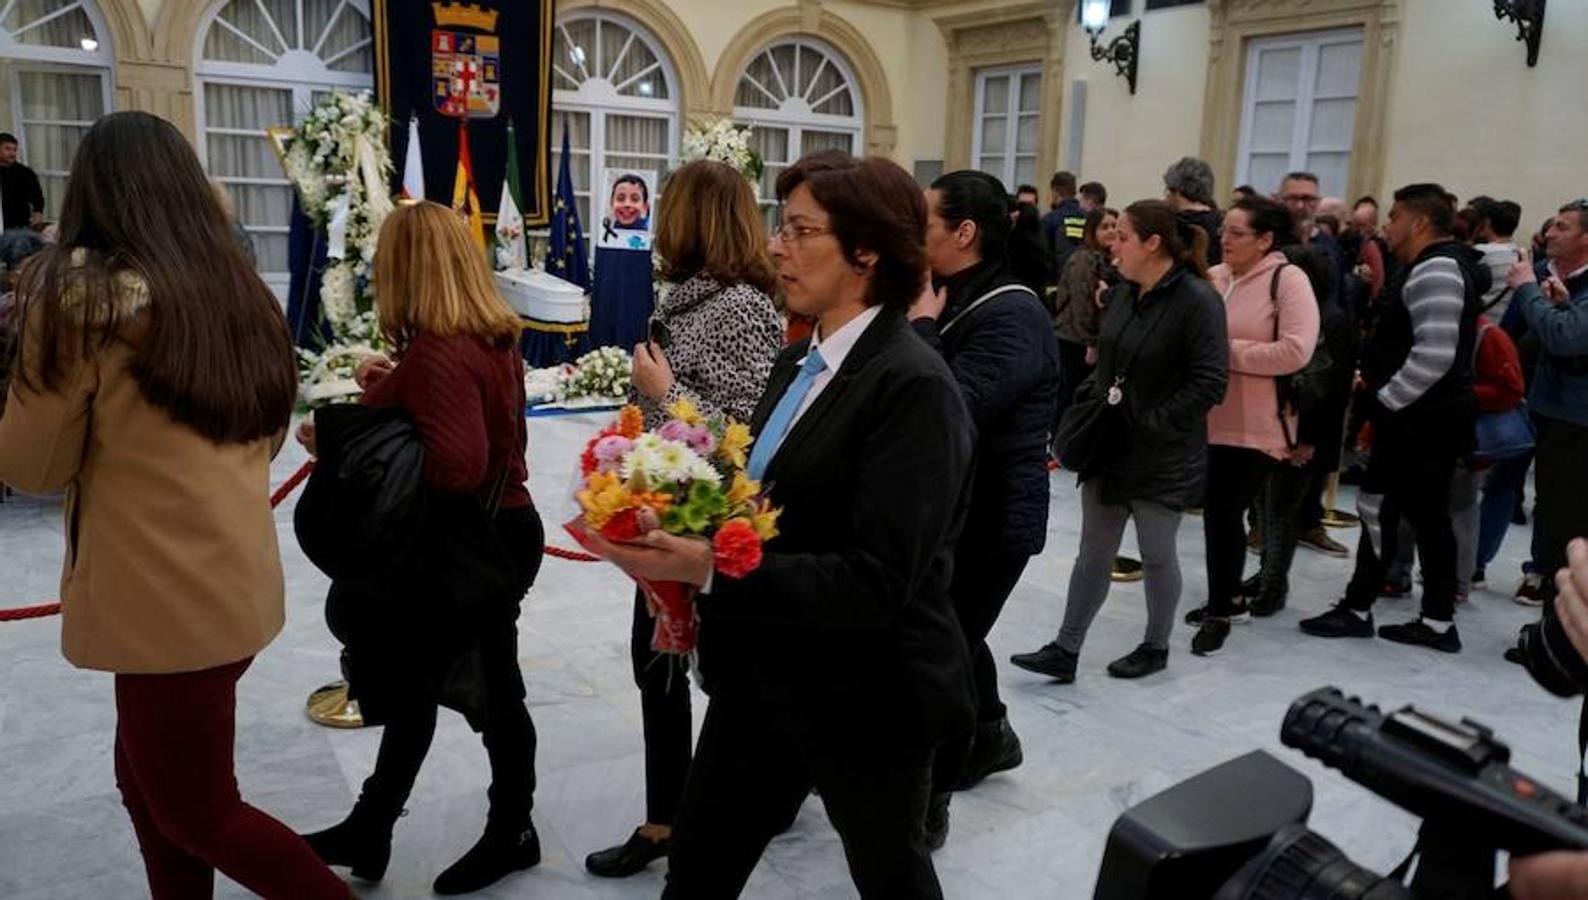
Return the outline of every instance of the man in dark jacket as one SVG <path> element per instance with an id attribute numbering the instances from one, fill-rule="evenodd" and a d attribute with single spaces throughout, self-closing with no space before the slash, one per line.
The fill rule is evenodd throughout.
<path id="1" fill-rule="evenodd" d="M 1472 363 L 1477 319 L 1488 278 L 1474 251 L 1451 238 L 1456 211 L 1448 193 L 1437 184 L 1414 184 L 1397 191 L 1385 234 L 1394 253 L 1409 266 L 1405 278 L 1390 286 L 1376 329 L 1362 356 L 1362 374 L 1369 390 L 1367 417 L 1373 430 L 1371 455 L 1357 501 L 1363 528 L 1354 572 L 1343 600 L 1323 614 L 1300 622 L 1303 632 L 1322 637 L 1371 637 L 1374 633 L 1371 609 L 1384 582 L 1387 563 L 1395 558 L 1395 540 L 1402 515 L 1414 526 L 1425 577 L 1421 616 L 1408 624 L 1381 627 L 1377 635 L 1392 641 L 1459 653 L 1461 643 L 1453 621 L 1456 584 L 1456 545 L 1449 513 L 1450 484 L 1459 458 L 1470 452 L 1476 420 L 1476 401 L 1472 386 Z"/>
<path id="2" fill-rule="evenodd" d="M 1042 219 L 1043 229 L 1054 262 L 1053 273 L 1061 273 L 1071 252 L 1082 245 L 1086 214 L 1077 198 L 1077 178 L 1072 172 L 1061 171 L 1054 174 L 1050 182 L 1051 209 Z"/>
<path id="3" fill-rule="evenodd" d="M 12 134 L 0 132 L 0 231 L 19 229 L 36 229 L 42 226 L 45 201 L 38 177 L 33 170 L 19 162 L 19 143 Z"/>
<path id="4" fill-rule="evenodd" d="M 1049 331 L 1047 315 L 1034 293 L 1019 282 L 1006 264 L 1007 202 L 1001 183 L 986 173 L 960 171 L 940 177 L 928 192 L 927 253 L 934 278 L 932 290 L 917 301 L 909 313 L 917 333 L 943 353 L 960 386 L 977 433 L 975 473 L 966 527 L 957 545 L 950 594 L 971 651 L 978 712 L 976 731 L 940 747 L 934 775 L 934 813 L 928 823 L 929 840 L 940 841 L 945 835 L 948 791 L 971 787 L 989 774 L 1019 766 L 1023 755 L 996 688 L 997 672 L 985 640 L 1030 559 L 1044 547 L 1049 503 L 1046 444 L 1060 383 L 1057 346 Z"/>
<path id="5" fill-rule="evenodd" d="M 1206 262 L 1210 267 L 1222 261 L 1221 231 L 1222 227 L 1222 214 L 1216 207 L 1213 200 L 1215 181 L 1211 168 L 1205 161 L 1192 157 L 1183 157 L 1167 169 L 1164 175 L 1165 200 L 1173 206 L 1181 220 L 1200 228 L 1207 237 Z"/>

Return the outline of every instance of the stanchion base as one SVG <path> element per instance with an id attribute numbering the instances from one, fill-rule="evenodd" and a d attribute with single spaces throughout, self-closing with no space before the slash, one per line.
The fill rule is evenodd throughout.
<path id="1" fill-rule="evenodd" d="M 1357 515 L 1337 509 L 1328 509 L 1324 513 L 1320 520 L 1325 526 L 1333 528 L 1349 528 L 1359 526 L 1360 520 Z"/>
<path id="2" fill-rule="evenodd" d="M 1113 582 L 1128 583 L 1141 581 L 1145 577 L 1142 563 L 1138 560 L 1129 557 L 1117 556 L 1114 561 L 1111 571 L 1111 578 Z"/>
<path id="3" fill-rule="evenodd" d="M 348 685 L 344 680 L 323 686 L 311 693 L 306 703 L 306 714 L 314 723 L 327 727 L 347 729 L 363 728 L 364 724 L 357 701 L 348 699 Z"/>

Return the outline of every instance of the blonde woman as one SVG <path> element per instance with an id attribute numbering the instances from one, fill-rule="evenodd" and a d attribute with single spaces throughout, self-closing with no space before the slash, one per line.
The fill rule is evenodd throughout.
<path id="1" fill-rule="evenodd" d="M 517 659 L 518 602 L 538 572 L 545 535 L 528 491 L 521 360 L 516 349 L 519 322 L 495 289 L 483 256 L 451 209 L 426 201 L 395 211 L 382 227 L 374 276 L 380 331 L 396 350 L 395 361 L 376 358 L 359 367 L 364 406 L 401 408 L 416 429 L 424 450 L 422 479 L 428 510 L 450 500 L 492 497 L 495 532 L 518 570 L 510 575 L 522 587 L 509 601 L 480 603 L 481 611 L 465 617 L 417 589 L 394 589 L 395 596 L 369 596 L 349 585 L 334 582 L 327 603 L 327 622 L 346 646 L 350 687 L 368 721 L 385 725 L 376 764 L 347 820 L 306 839 L 328 864 L 350 866 L 355 877 L 379 881 L 389 859 L 392 829 L 427 753 L 443 693 L 482 735 L 491 766 L 490 807 L 483 837 L 464 857 L 440 875 L 433 886 L 440 895 L 472 892 L 540 861 L 539 841 L 531 821 L 536 739 Z M 447 558 L 436 555 L 420 571 L 428 579 L 446 579 Z M 458 706 L 459 669 L 468 669 L 470 704 Z M 313 450 L 313 433 L 299 435 Z"/>

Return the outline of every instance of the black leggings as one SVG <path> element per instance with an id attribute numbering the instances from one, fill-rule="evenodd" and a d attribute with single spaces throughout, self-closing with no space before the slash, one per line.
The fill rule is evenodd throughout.
<path id="1" fill-rule="evenodd" d="M 1258 450 L 1212 444 L 1208 451 L 1207 480 L 1204 521 L 1208 586 L 1208 613 L 1215 616 L 1228 616 L 1236 610 L 1235 601 L 1239 594 L 1247 548 L 1247 535 L 1244 521 L 1245 513 L 1259 493 L 1275 462 L 1273 458 Z"/>

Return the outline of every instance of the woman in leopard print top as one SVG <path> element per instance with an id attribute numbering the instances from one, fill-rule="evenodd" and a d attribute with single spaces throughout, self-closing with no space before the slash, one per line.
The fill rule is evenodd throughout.
<path id="1" fill-rule="evenodd" d="M 666 408 L 679 399 L 688 399 L 706 416 L 720 412 L 747 424 L 759 400 L 782 344 L 782 323 L 770 297 L 776 278 L 767 252 L 768 240 L 751 187 L 738 172 L 723 163 L 701 160 L 686 165 L 672 174 L 656 209 L 654 250 L 664 263 L 661 275 L 675 286 L 658 305 L 650 334 L 666 346 L 650 341 L 634 348 L 634 367 L 630 400 L 643 409 L 646 428 L 657 428 L 667 419 Z M 689 679 L 674 669 L 674 659 L 651 650 L 653 624 L 643 594 L 637 591 L 630 645 L 634 675 L 642 696 L 647 790 L 645 823 L 624 843 L 589 855 L 585 865 L 595 875 L 626 878 L 668 853 L 672 823 L 682 794 L 693 745 Z"/>

